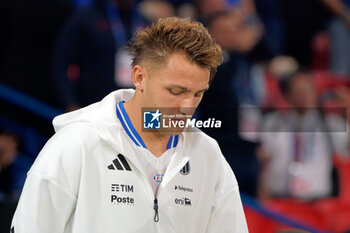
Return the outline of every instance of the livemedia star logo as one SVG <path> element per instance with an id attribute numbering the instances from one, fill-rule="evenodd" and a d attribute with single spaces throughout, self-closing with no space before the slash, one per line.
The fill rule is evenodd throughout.
<path id="1" fill-rule="evenodd" d="M 159 111 L 159 109 L 156 110 L 158 111 L 147 111 L 143 112 L 143 128 L 146 129 L 158 129 L 161 127 L 161 123 L 160 118 L 161 114 Z"/>
<path id="2" fill-rule="evenodd" d="M 178 109 L 161 109 L 157 108 L 159 109 L 145 110 L 143 108 L 143 129 L 157 129 L 167 131 L 181 131 L 185 129 L 196 131 L 196 129 L 205 128 L 221 128 L 222 121 L 213 118 L 209 118 L 206 120 L 199 120 L 192 118 L 193 114 L 185 114 L 173 113 L 178 111 Z M 195 112 L 191 108 L 188 112 Z"/>

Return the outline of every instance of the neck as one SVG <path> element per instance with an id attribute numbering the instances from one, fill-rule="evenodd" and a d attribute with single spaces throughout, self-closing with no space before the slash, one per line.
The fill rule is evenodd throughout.
<path id="1" fill-rule="evenodd" d="M 131 122 L 133 125 L 135 129 L 142 139 L 145 144 L 147 148 L 154 156 L 159 157 L 166 151 L 167 145 L 170 138 L 170 135 L 163 135 L 156 131 L 146 132 L 143 131 L 140 122 L 142 122 L 142 106 L 135 95 L 132 99 L 125 103 L 124 106 L 125 110 L 129 117 Z"/>

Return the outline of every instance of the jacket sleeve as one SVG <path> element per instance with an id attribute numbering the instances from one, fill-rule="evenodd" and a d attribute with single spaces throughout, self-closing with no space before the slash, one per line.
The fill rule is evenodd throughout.
<path id="1" fill-rule="evenodd" d="M 223 156 L 220 158 L 217 175 L 217 183 L 215 188 L 216 196 L 215 201 L 212 207 L 209 221 L 206 233 L 214 233 L 218 232 L 223 233 L 244 233 L 248 232 L 247 224 L 244 213 L 240 196 L 239 189 L 235 176 L 230 167 L 226 161 Z"/>
<path id="2" fill-rule="evenodd" d="M 38 156 L 32 167 L 28 173 L 17 208 L 14 215 L 11 228 L 16 233 L 64 233 L 70 222 L 71 216 L 74 212 L 78 193 L 81 169 L 81 159 L 83 147 L 79 140 L 68 136 L 71 132 L 63 134 L 59 133 L 49 140 Z"/>

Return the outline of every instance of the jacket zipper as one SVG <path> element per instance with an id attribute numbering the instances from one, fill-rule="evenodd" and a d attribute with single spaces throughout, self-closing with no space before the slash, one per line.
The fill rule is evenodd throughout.
<path id="1" fill-rule="evenodd" d="M 151 187 L 151 185 L 149 181 L 146 177 L 147 176 L 143 175 L 143 178 L 146 183 L 149 190 L 152 196 L 155 198 L 153 202 L 154 216 L 154 222 L 158 222 L 159 220 L 159 215 L 158 210 L 159 208 L 158 203 L 157 194 L 155 195 Z M 159 194 L 159 189 L 158 192 Z M 160 190 L 160 187 L 159 188 Z"/>
<path id="2" fill-rule="evenodd" d="M 154 221 L 157 222 L 159 221 L 158 206 L 158 201 L 156 197 L 154 200 L 154 203 L 153 208 L 155 212 Z"/>

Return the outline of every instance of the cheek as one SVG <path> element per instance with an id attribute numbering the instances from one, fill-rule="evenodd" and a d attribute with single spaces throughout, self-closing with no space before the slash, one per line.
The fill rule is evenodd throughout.
<path id="1" fill-rule="evenodd" d="M 147 98 L 150 105 L 150 106 L 157 107 L 165 108 L 170 107 L 174 107 L 174 102 L 175 104 L 176 100 L 173 95 L 172 95 L 166 90 L 158 90 L 160 91 L 155 91 L 151 92 L 149 96 Z"/>
<path id="2" fill-rule="evenodd" d="M 203 97 L 202 95 L 201 97 L 195 98 L 194 103 L 194 107 L 197 108 L 201 101 Z"/>

